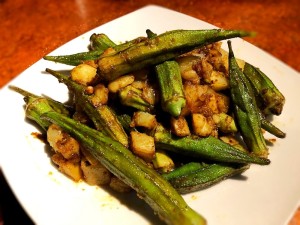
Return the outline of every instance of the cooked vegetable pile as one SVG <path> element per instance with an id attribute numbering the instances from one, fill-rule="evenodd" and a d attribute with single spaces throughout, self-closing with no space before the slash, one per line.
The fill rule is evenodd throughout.
<path id="1" fill-rule="evenodd" d="M 46 71 L 68 87 L 70 99 L 67 103 L 59 102 L 49 97 L 39 96 L 15 86 L 9 87 L 24 96 L 26 117 L 34 121 L 42 128 L 53 151 L 51 158 L 60 171 L 76 181 L 83 180 L 91 185 L 107 185 L 118 192 L 126 192 L 133 190 L 150 205 L 163 221 L 170 225 L 196 225 L 206 224 L 205 219 L 186 204 L 181 194 L 201 190 L 249 169 L 251 164 L 269 165 L 268 148 L 263 134 L 266 131 L 279 138 L 284 138 L 286 134 L 266 119 L 271 115 L 280 115 L 286 99 L 269 78 L 260 70 L 251 64 L 235 58 L 230 41 L 228 41 L 229 52 L 222 50 L 220 41 L 237 37 L 252 36 L 252 33 L 238 30 L 211 29 L 213 30 L 174 30 L 158 35 L 149 30 L 145 30 L 147 35 L 121 44 L 115 44 L 106 34 L 93 34 L 90 38 L 89 50 L 85 52 L 61 56 L 44 56 L 47 60 L 74 66 L 68 74 L 47 68 Z"/>

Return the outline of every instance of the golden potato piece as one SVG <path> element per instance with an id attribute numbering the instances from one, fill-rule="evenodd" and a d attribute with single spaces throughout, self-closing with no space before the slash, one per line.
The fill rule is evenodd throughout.
<path id="1" fill-rule="evenodd" d="M 98 162 L 95 164 L 90 164 L 88 160 L 85 158 L 84 157 L 81 161 L 81 167 L 83 175 L 84 180 L 90 185 L 96 185 L 100 186 L 103 185 L 107 185 L 110 183 L 111 177 L 112 176 L 109 170 L 105 167 L 99 162 Z"/>
<path id="2" fill-rule="evenodd" d="M 71 178 L 75 181 L 78 181 L 82 179 L 82 173 L 81 169 L 80 164 L 79 162 L 75 162 L 67 160 L 59 153 L 55 153 L 51 158 L 54 163 L 58 166 L 59 171 L 60 171 L 66 175 Z"/>
<path id="3" fill-rule="evenodd" d="M 93 82 L 96 77 L 97 73 L 97 69 L 95 67 L 82 63 L 84 64 L 80 64 L 72 69 L 71 72 L 71 79 L 79 83 L 84 85 L 88 85 Z"/>
<path id="4" fill-rule="evenodd" d="M 143 159 L 148 162 L 152 160 L 155 156 L 155 151 L 154 138 L 144 133 L 141 133 L 136 131 L 132 131 L 130 132 L 131 140 L 131 149 L 133 152 L 133 153 L 137 155 Z"/>

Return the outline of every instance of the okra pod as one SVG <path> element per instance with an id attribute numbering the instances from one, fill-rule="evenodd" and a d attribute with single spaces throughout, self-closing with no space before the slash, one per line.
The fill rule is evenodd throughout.
<path id="1" fill-rule="evenodd" d="M 32 109 L 32 112 L 39 114 L 41 119 L 56 124 L 75 138 L 97 159 L 115 175 L 124 182 L 136 190 L 137 194 L 147 202 L 160 217 L 164 221 L 170 225 L 202 225 L 206 224 L 205 219 L 188 206 L 182 197 L 169 183 L 154 170 L 150 168 L 144 163 L 133 155 L 131 151 L 118 142 L 102 133 L 59 113 L 50 110 L 47 112 L 39 109 L 40 105 L 35 103 L 33 107 L 26 107 Z"/>
<path id="2" fill-rule="evenodd" d="M 26 103 L 27 108 L 26 109 L 27 117 L 32 120 L 36 121 L 36 122 L 42 129 L 46 131 L 50 124 L 48 121 L 40 120 L 40 119 L 39 115 L 50 110 L 53 110 L 57 112 L 61 113 L 65 115 L 70 115 L 70 107 L 66 105 L 48 97 L 41 97 L 15 86 L 11 85 L 9 88 L 14 91 L 24 96 L 24 100 Z M 36 111 L 32 111 L 30 107 L 34 106 L 34 104 L 38 104 L 39 105 L 38 109 L 41 110 L 37 113 L 34 112 Z"/>
<path id="3" fill-rule="evenodd" d="M 159 149 L 176 152 L 176 153 L 209 160 L 216 162 L 239 163 L 251 163 L 263 165 L 268 165 L 270 162 L 270 160 L 265 158 L 256 156 L 239 150 L 235 148 L 215 137 L 211 136 L 203 138 L 197 137 L 188 136 L 180 138 L 174 136 L 161 125 L 157 125 L 156 131 L 154 135 L 155 141 L 155 146 Z"/>
<path id="4" fill-rule="evenodd" d="M 95 33 L 90 36 L 90 43 L 89 48 L 93 51 L 97 50 L 104 51 L 108 48 L 112 47 L 112 48 L 116 46 L 116 45 L 107 35 L 102 33 L 98 34 Z"/>
<path id="5" fill-rule="evenodd" d="M 145 40 L 147 38 L 145 37 L 138 37 L 126 42 L 118 44 L 114 43 L 107 35 L 103 34 L 93 34 L 90 38 L 90 45 L 92 50 L 107 50 L 105 49 L 110 48 L 114 49 L 115 52 L 118 52 L 124 50 L 133 45 Z M 154 37 L 155 34 L 149 30 L 146 31 L 148 38 Z"/>
<path id="6" fill-rule="evenodd" d="M 131 120 L 131 116 L 127 114 L 117 114 L 118 119 L 125 130 L 125 131 L 129 132 L 133 130 L 135 130 L 137 129 L 130 126 Z"/>
<path id="7" fill-rule="evenodd" d="M 221 113 L 217 114 L 213 114 L 213 119 L 219 130 L 223 132 L 224 133 L 235 133 L 237 132 L 237 128 L 235 123 L 234 118 L 225 113 Z"/>
<path id="8" fill-rule="evenodd" d="M 122 144 L 99 131 L 78 122 L 65 115 L 55 111 L 50 105 L 47 99 L 43 97 L 33 95 L 28 92 L 22 91 L 20 93 L 25 95 L 26 104 L 25 111 L 26 117 L 40 124 L 40 121 L 48 125 L 55 123 L 68 133 L 78 140 L 91 154 L 105 166 L 115 175 L 124 182 L 136 190 L 137 194 L 146 201 L 166 224 L 173 225 L 205 225 L 206 221 L 202 216 L 189 207 L 182 197 L 167 181 L 154 170 L 133 155 L 131 151 Z M 17 91 L 17 88 L 12 89 Z"/>
<path id="9" fill-rule="evenodd" d="M 257 104 L 260 109 L 260 116 L 261 124 L 262 128 L 279 138 L 285 138 L 285 133 L 278 128 L 266 119 L 266 115 L 270 115 L 271 114 L 276 115 L 280 115 L 282 111 L 285 102 L 285 98 L 283 95 L 274 84 L 269 77 L 258 68 L 246 62 L 244 66 L 243 72 L 248 79 L 252 86 L 255 96 L 257 99 Z"/>
<path id="10" fill-rule="evenodd" d="M 91 100 L 92 96 L 85 93 L 86 87 L 72 80 L 69 76 L 47 68 L 46 71 L 54 76 L 61 82 L 67 85 L 68 89 L 75 94 L 76 102 L 83 110 L 89 117 L 93 122 L 97 130 L 101 130 L 107 135 L 117 140 L 126 146 L 128 146 L 128 137 L 120 122 L 119 122 L 117 117 L 109 106 L 106 105 L 94 106 Z"/>
<path id="11" fill-rule="evenodd" d="M 266 115 L 272 114 L 276 115 L 280 115 L 283 109 L 283 107 L 285 102 L 285 98 L 284 96 L 275 85 L 268 76 L 264 73 L 258 68 L 246 62 L 243 71 L 246 76 L 251 84 L 252 84 L 256 96 L 259 96 L 262 103 L 261 108 L 262 112 Z"/>
<path id="12" fill-rule="evenodd" d="M 262 131 L 261 122 L 259 113 L 259 109 L 256 103 L 252 87 L 248 80 L 239 67 L 234 56 L 231 44 L 231 41 L 228 41 L 229 53 L 228 57 L 229 65 L 229 70 L 230 92 L 233 103 L 234 112 L 240 132 L 246 144 L 250 151 L 259 156 L 266 157 L 268 156 L 268 150 Z"/>
<path id="13" fill-rule="evenodd" d="M 238 37 L 251 36 L 251 32 L 236 30 L 208 29 L 210 30 L 175 30 L 166 32 L 153 38 L 149 38 L 137 44 L 135 44 L 126 49 L 107 56 L 100 57 L 98 60 L 99 72 L 103 78 L 109 81 L 113 80 L 122 75 L 153 65 L 155 65 L 174 58 L 197 47 L 199 47 L 218 41 L 226 39 Z"/>
<path id="14" fill-rule="evenodd" d="M 261 123 L 261 127 L 265 130 L 277 137 L 280 138 L 284 138 L 286 135 L 286 133 L 281 130 L 269 121 L 266 119 L 265 115 L 261 112 L 259 112 Z"/>
<path id="15" fill-rule="evenodd" d="M 48 55 L 43 57 L 43 59 L 50 61 L 57 62 L 55 63 L 60 63 L 73 66 L 76 66 L 88 60 L 94 60 L 100 57 L 100 56 L 103 52 L 103 50 L 93 50 L 91 51 L 78 53 L 70 55 L 66 55 L 52 56 Z"/>
<path id="16" fill-rule="evenodd" d="M 220 182 L 230 177 L 240 174 L 249 168 L 249 165 L 245 164 L 230 165 L 214 164 L 204 164 L 192 162 L 179 167 L 172 171 L 168 173 L 162 174 L 163 177 L 168 180 L 175 189 L 181 193 L 184 194 L 196 191 L 207 188 Z"/>
<path id="17" fill-rule="evenodd" d="M 155 66 L 155 68 L 158 80 L 160 90 L 161 102 L 162 109 L 170 114 L 175 117 L 178 117 L 180 114 L 183 107 L 184 109 L 186 102 L 184 94 L 181 74 L 179 64 L 175 61 L 166 61 L 162 63 Z"/>
<path id="18" fill-rule="evenodd" d="M 90 38 L 90 46 L 91 50 L 86 52 L 82 52 L 69 55 L 65 55 L 51 56 L 47 55 L 42 58 L 46 60 L 73 66 L 76 66 L 88 60 L 95 60 L 99 58 L 104 52 L 107 48 L 111 47 L 112 48 L 116 51 L 124 50 L 136 42 L 127 42 L 123 44 L 117 45 L 112 41 L 104 34 L 93 34 Z"/>
<path id="19" fill-rule="evenodd" d="M 92 34 L 90 38 L 90 51 L 77 53 L 75 54 L 68 55 L 50 56 L 44 56 L 43 59 L 72 66 L 76 66 L 88 60 L 94 60 L 100 57 L 107 48 L 116 46 L 116 44 L 111 40 L 110 40 L 108 36 L 104 34 Z"/>
<path id="20" fill-rule="evenodd" d="M 143 91 L 134 87 L 130 85 L 127 86 L 119 91 L 119 95 L 120 101 L 123 105 L 127 106 L 132 107 L 139 110 L 149 112 L 154 109 L 154 105 L 151 104 L 143 98 Z"/>

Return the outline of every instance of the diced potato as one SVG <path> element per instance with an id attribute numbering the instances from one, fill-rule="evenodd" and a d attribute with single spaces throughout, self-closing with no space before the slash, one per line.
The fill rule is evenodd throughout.
<path id="1" fill-rule="evenodd" d="M 177 60 L 178 63 L 180 67 L 181 75 L 183 79 L 189 81 L 193 83 L 198 83 L 200 82 L 200 78 L 197 73 L 193 68 L 193 67 L 195 63 L 198 59 L 198 57 L 192 56 L 185 56 L 183 57 L 179 57 Z"/>
<path id="2" fill-rule="evenodd" d="M 206 60 L 202 60 L 200 65 L 202 66 L 200 66 L 201 70 L 201 74 L 204 79 L 207 83 L 209 83 L 211 75 L 211 74 L 213 71 L 214 70 L 212 65 L 208 62 Z"/>
<path id="3" fill-rule="evenodd" d="M 95 107 L 98 107 L 96 106 L 107 104 L 108 100 L 108 90 L 104 85 L 100 83 L 95 86 L 93 91 L 93 95 L 91 99 L 92 102 Z"/>
<path id="4" fill-rule="evenodd" d="M 55 153 L 51 158 L 54 163 L 59 166 L 58 167 L 59 171 L 60 171 L 66 175 L 71 178 L 75 181 L 78 181 L 82 179 L 82 173 L 81 169 L 80 164 L 79 162 L 75 162 L 67 160 L 59 153 Z"/>
<path id="5" fill-rule="evenodd" d="M 223 65 L 222 55 L 221 51 L 221 47 L 222 43 L 221 42 L 217 42 L 210 45 L 211 46 L 209 50 L 209 62 L 213 65 L 214 69 L 217 69 L 219 71 Z"/>
<path id="6" fill-rule="evenodd" d="M 60 127 L 54 124 L 50 125 L 47 131 L 47 140 L 55 152 L 59 152 L 64 158 L 68 160 L 72 160 L 74 162 L 78 162 L 80 159 L 80 146 L 78 142 L 67 133 L 63 131 Z"/>
<path id="7" fill-rule="evenodd" d="M 148 129 L 152 129 L 156 127 L 157 123 L 155 115 L 149 114 L 151 113 L 140 111 L 136 111 L 138 112 L 134 112 L 130 126 L 133 127 L 144 127 Z"/>
<path id="8" fill-rule="evenodd" d="M 198 83 L 200 82 L 200 78 L 195 70 L 185 70 L 187 71 L 183 71 L 181 74 L 182 78 L 185 80 L 187 80 L 193 83 Z"/>
<path id="9" fill-rule="evenodd" d="M 130 192 L 132 190 L 130 186 L 126 184 L 118 178 L 114 176 L 113 176 L 110 181 L 109 186 L 114 190 L 118 192 L 123 193 Z"/>
<path id="10" fill-rule="evenodd" d="M 185 83 L 184 86 L 184 91 L 186 99 L 186 104 L 191 111 L 192 112 L 197 112 L 199 101 L 200 101 L 199 98 L 204 91 L 202 87 L 201 89 L 200 86 L 195 84 L 187 83 Z"/>
<path id="11" fill-rule="evenodd" d="M 227 113 L 229 109 L 230 99 L 229 97 L 223 94 L 219 93 L 215 93 L 216 101 L 217 101 L 218 111 L 220 113 Z"/>
<path id="12" fill-rule="evenodd" d="M 218 103 L 217 101 L 217 97 L 215 93 L 216 92 L 212 92 L 210 93 L 206 93 L 205 95 L 206 99 L 206 103 L 207 107 L 211 110 L 212 114 L 219 113 Z"/>
<path id="13" fill-rule="evenodd" d="M 81 161 L 81 167 L 83 175 L 84 180 L 90 185 L 96 185 L 100 186 L 103 185 L 107 185 L 110 183 L 111 177 L 112 176 L 109 170 L 105 167 L 99 162 L 92 164 L 90 164 L 88 160 L 85 158 L 84 157 Z"/>
<path id="14" fill-rule="evenodd" d="M 155 157 L 152 162 L 153 162 L 154 169 L 164 172 L 169 172 L 173 170 L 175 166 L 175 165 L 173 161 L 168 155 L 165 151 L 161 150 L 156 150 L 155 155 Z"/>
<path id="15" fill-rule="evenodd" d="M 143 90 L 142 89 L 146 86 L 146 82 L 142 80 L 136 80 L 130 85 L 133 86 L 135 88 Z"/>
<path id="16" fill-rule="evenodd" d="M 209 84 L 213 90 L 218 91 L 224 90 L 229 88 L 229 79 L 223 72 L 213 71 L 212 72 L 209 78 L 209 79 L 206 80 L 207 84 L 208 82 Z"/>
<path id="17" fill-rule="evenodd" d="M 133 152 L 133 153 L 137 155 L 143 159 L 147 162 L 148 162 L 152 161 L 155 156 L 155 151 L 154 138 L 144 133 L 141 133 L 136 131 L 132 131 L 130 132 L 131 140 L 131 149 Z"/>
<path id="18" fill-rule="evenodd" d="M 211 116 L 212 114 L 219 113 L 219 108 L 218 101 L 222 100 L 218 98 L 218 93 L 213 90 L 212 88 L 207 85 L 202 85 L 187 83 L 184 84 L 184 89 L 186 100 L 187 105 L 192 113 L 198 113 L 202 114 L 206 116 Z"/>
<path id="19" fill-rule="evenodd" d="M 171 129 L 173 133 L 177 136 L 182 137 L 190 135 L 190 130 L 187 122 L 185 118 L 186 117 L 181 116 L 177 118 L 173 117 L 171 119 Z"/>
<path id="20" fill-rule="evenodd" d="M 125 75 L 123 76 L 122 76 L 116 79 L 108 84 L 108 88 L 110 92 L 115 93 L 119 91 L 121 89 L 133 83 L 135 78 L 134 77 L 133 75 Z"/>
<path id="21" fill-rule="evenodd" d="M 198 58 L 194 56 L 190 55 L 186 56 L 178 57 L 177 60 L 176 60 L 180 67 L 180 71 L 182 72 L 193 69 L 193 67 L 195 60 L 199 59 Z"/>
<path id="22" fill-rule="evenodd" d="M 98 66 L 98 64 L 94 61 L 96 60 L 87 60 L 83 62 L 83 63 L 91 66 L 95 68 L 99 67 Z"/>
<path id="23" fill-rule="evenodd" d="M 92 83 L 96 77 L 97 73 L 97 69 L 95 67 L 82 63 L 84 64 L 80 64 L 72 69 L 71 72 L 71 79 L 79 83 L 84 85 L 88 85 Z"/>
<path id="24" fill-rule="evenodd" d="M 213 132 L 216 128 L 214 123 L 212 119 L 204 116 L 201 114 L 192 114 L 192 125 L 194 133 L 199 136 L 206 137 L 212 134 Z"/>

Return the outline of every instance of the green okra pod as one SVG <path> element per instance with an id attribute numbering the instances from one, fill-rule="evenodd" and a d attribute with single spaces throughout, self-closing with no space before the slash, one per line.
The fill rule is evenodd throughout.
<path id="1" fill-rule="evenodd" d="M 239 163 L 253 163 L 263 165 L 268 165 L 270 162 L 270 160 L 265 158 L 259 157 L 239 150 L 233 147 L 217 138 L 211 136 L 204 138 L 188 136 L 180 138 L 174 136 L 162 126 L 158 124 L 156 131 L 154 135 L 155 141 L 155 145 L 158 149 L 162 149 L 168 151 L 172 151 L 181 154 L 199 158 L 204 159 L 210 160 L 216 162 Z"/>
<path id="2" fill-rule="evenodd" d="M 50 61 L 57 62 L 55 63 L 60 63 L 73 66 L 76 66 L 88 60 L 94 60 L 100 57 L 100 56 L 103 52 L 103 50 L 91 50 L 93 51 L 84 52 L 68 55 L 51 56 L 49 55 L 43 57 L 43 59 Z"/>
<path id="3" fill-rule="evenodd" d="M 283 109 L 283 107 L 285 102 L 285 98 L 284 96 L 275 85 L 269 77 L 258 68 L 246 62 L 244 68 L 243 73 L 245 74 L 249 81 L 252 85 L 255 93 L 260 99 L 262 103 L 260 107 L 262 111 L 265 115 L 273 114 L 276 115 L 280 115 Z"/>
<path id="4" fill-rule="evenodd" d="M 176 168 L 170 172 L 166 173 L 163 173 L 162 175 L 165 179 L 170 180 L 175 179 L 182 176 L 186 174 L 192 173 L 198 170 L 205 168 L 206 164 L 205 163 L 195 162 L 190 162 Z"/>
<path id="5" fill-rule="evenodd" d="M 111 47 L 115 47 L 116 45 L 107 35 L 100 33 L 102 34 L 92 34 L 90 38 L 90 46 L 89 46 L 91 50 L 86 52 L 82 52 L 74 54 L 69 55 L 49 56 L 44 56 L 43 59 L 72 66 L 76 66 L 88 60 L 94 60 L 100 57 L 107 48 Z"/>
<path id="6" fill-rule="evenodd" d="M 220 113 L 218 114 L 213 114 L 213 119 L 218 128 L 218 129 L 224 133 L 235 133 L 237 132 L 237 128 L 235 123 L 234 118 L 229 115 L 225 113 Z"/>
<path id="7" fill-rule="evenodd" d="M 107 50 L 105 49 L 110 48 L 114 49 L 115 52 L 118 52 L 126 49 L 131 46 L 143 41 L 146 39 L 148 39 L 145 37 L 138 37 L 126 42 L 118 44 L 114 43 L 107 35 L 103 34 L 93 34 L 90 39 L 90 46 L 95 46 L 90 49 L 95 50 Z M 146 31 L 147 37 L 150 38 L 155 36 L 155 35 L 152 31 L 148 30 Z"/>
<path id="8" fill-rule="evenodd" d="M 98 34 L 95 33 L 90 36 L 90 43 L 89 48 L 93 51 L 97 50 L 104 51 L 108 48 L 112 47 L 112 48 L 116 46 L 116 45 L 107 35 L 102 33 Z"/>
<path id="9" fill-rule="evenodd" d="M 118 119 L 122 125 L 125 130 L 125 131 L 129 132 L 133 130 L 136 130 L 136 128 L 130 126 L 131 120 L 131 116 L 127 114 L 117 114 Z"/>
<path id="10" fill-rule="evenodd" d="M 264 116 L 262 112 L 259 112 L 259 114 L 261 122 L 261 127 L 270 133 L 274 135 L 279 138 L 284 138 L 286 135 L 286 133 L 281 130 L 269 121 L 266 119 L 265 114 Z"/>
<path id="11" fill-rule="evenodd" d="M 102 130 L 105 134 L 117 140 L 126 146 L 128 146 L 128 137 L 120 122 L 119 122 L 117 117 L 109 106 L 106 105 L 94 106 L 92 102 L 92 95 L 86 94 L 86 87 L 74 81 L 68 76 L 59 72 L 52 70 L 47 68 L 46 71 L 57 78 L 61 82 L 67 85 L 69 90 L 74 93 L 76 99 L 76 103 L 81 105 L 80 106 L 93 122 L 95 126 L 98 130 Z"/>
<path id="12" fill-rule="evenodd" d="M 231 38 L 238 37 L 251 36 L 253 33 L 244 31 L 234 30 L 211 29 L 209 30 L 175 30 L 163 33 L 153 38 L 147 39 L 137 44 L 135 44 L 126 49 L 107 56 L 100 57 L 98 60 L 99 72 L 104 79 L 111 81 L 122 75 L 153 65 L 155 65 L 174 58 L 197 47 L 199 47 L 218 41 Z"/>
<path id="13" fill-rule="evenodd" d="M 207 188 L 220 182 L 228 178 L 242 173 L 249 168 L 249 165 L 245 164 L 230 165 L 214 164 L 206 164 L 191 162 L 179 167 L 172 171 L 168 173 L 163 174 L 162 176 L 169 181 L 174 188 L 178 191 L 183 194 L 192 192 Z"/>
<path id="14" fill-rule="evenodd" d="M 35 95 L 34 94 L 27 91 L 18 87 L 12 85 L 8 87 L 14 91 L 24 96 L 24 100 L 26 103 L 27 108 L 26 109 L 27 117 L 32 120 L 36 121 L 41 128 L 45 130 L 49 127 L 50 123 L 48 121 L 40 120 L 40 119 L 39 115 L 50 110 L 53 110 L 62 114 L 69 116 L 70 114 L 70 107 L 66 105 L 48 97 L 43 96 L 43 97 Z M 33 112 L 30 107 L 34 106 L 34 104 L 38 104 L 39 105 L 38 109 L 41 110 L 37 113 L 36 114 L 34 110 Z"/>
<path id="15" fill-rule="evenodd" d="M 268 156 L 268 150 L 262 131 L 261 122 L 259 113 L 259 109 L 256 103 L 252 87 L 248 80 L 239 67 L 234 56 L 231 44 L 231 41 L 228 41 L 229 53 L 228 57 L 229 65 L 229 72 L 230 90 L 231 98 L 233 103 L 234 113 L 241 134 L 246 144 L 250 151 L 259 156 L 266 157 Z"/>
<path id="16" fill-rule="evenodd" d="M 160 91 L 162 109 L 170 114 L 175 117 L 178 117 L 180 114 L 183 107 L 184 109 L 186 102 L 184 94 L 181 74 L 179 64 L 175 61 L 166 61 L 162 63 L 155 66 L 155 68 L 159 85 Z"/>
<path id="17" fill-rule="evenodd" d="M 173 225 L 205 225 L 206 221 L 202 216 L 189 207 L 182 197 L 165 179 L 139 159 L 134 156 L 130 150 L 120 143 L 99 131 L 89 127 L 74 120 L 67 116 L 53 110 L 46 98 L 33 96 L 35 97 L 26 103 L 26 117 L 36 122 L 43 121 L 48 124 L 55 123 L 68 133 L 78 140 L 82 146 L 89 150 L 92 155 L 111 171 L 115 175 L 124 182 L 136 190 L 137 194 L 146 201 L 166 224 Z"/>
<path id="18" fill-rule="evenodd" d="M 127 86 L 119 91 L 119 95 L 120 101 L 123 105 L 127 106 L 132 107 L 139 110 L 149 112 L 154 109 L 154 105 L 151 104 L 143 98 L 143 91 L 130 85 Z"/>
<path id="19" fill-rule="evenodd" d="M 205 224 L 205 219 L 188 206 L 183 199 L 171 185 L 155 171 L 138 159 L 126 148 L 118 142 L 82 124 L 77 123 L 69 118 L 54 112 L 50 112 L 42 115 L 43 118 L 57 124 L 63 129 L 74 137 L 86 148 L 104 165 L 114 174 L 135 190 L 136 190 L 139 196 L 143 198 L 166 223 L 172 225 L 201 225 Z"/>
<path id="20" fill-rule="evenodd" d="M 285 102 L 285 98 L 283 95 L 274 84 L 269 77 L 265 74 L 258 68 L 246 62 L 244 68 L 243 72 L 248 79 L 251 84 L 253 88 L 254 93 L 257 100 L 257 104 L 260 109 L 259 115 L 260 115 L 261 124 L 262 128 L 279 138 L 285 138 L 285 133 L 266 119 L 266 115 L 270 115 L 271 114 L 276 115 L 280 115 L 282 111 Z"/>

